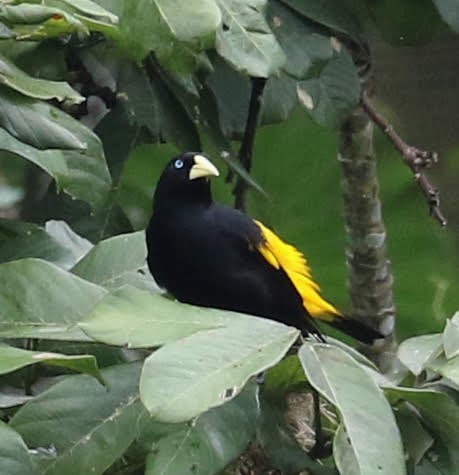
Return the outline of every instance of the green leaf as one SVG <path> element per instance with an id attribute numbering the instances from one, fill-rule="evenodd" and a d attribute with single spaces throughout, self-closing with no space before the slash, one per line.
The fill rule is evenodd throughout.
<path id="1" fill-rule="evenodd" d="M 33 463 L 27 448 L 19 434 L 2 421 L 0 421 L 0 473 L 7 475 L 39 475 Z"/>
<path id="2" fill-rule="evenodd" d="M 24 3 L 16 5 L 4 5 L 0 7 L 0 19 L 9 25 L 15 34 L 17 40 L 40 40 L 60 36 L 65 34 L 74 33 L 88 34 L 89 32 L 85 25 L 74 16 L 61 9 L 44 5 Z"/>
<path id="3" fill-rule="evenodd" d="M 226 137 L 236 139 L 242 139 L 244 132 L 247 118 L 250 95 L 250 82 L 248 78 L 241 73 L 231 68 L 229 64 L 217 55 L 213 56 L 211 54 L 212 64 L 214 71 L 207 78 L 206 83 L 212 91 L 215 97 L 218 107 L 219 124 L 222 132 Z"/>
<path id="4" fill-rule="evenodd" d="M 51 81 L 32 77 L 17 67 L 5 57 L 0 54 L 0 83 L 9 87 L 24 95 L 37 99 L 49 100 L 54 98 L 61 102 L 64 100 L 70 104 L 78 104 L 86 99 L 78 93 L 65 82 L 57 81 Z"/>
<path id="5" fill-rule="evenodd" d="M 102 386 L 94 379 L 86 375 L 70 376 L 40 394 L 20 409 L 11 420 L 11 426 L 21 434 L 29 447 L 55 447 L 55 455 L 47 459 L 41 473 L 45 475 L 62 475 L 101 474 L 124 453 L 134 439 L 137 431 L 137 419 L 140 409 L 138 390 L 139 364 L 113 366 L 101 372 L 108 389 Z"/>
<path id="6" fill-rule="evenodd" d="M 14 371 L 23 367 L 39 363 L 45 363 L 49 365 L 62 367 L 86 373 L 96 378 L 101 382 L 102 381 L 95 357 L 91 355 L 80 355 L 70 356 L 57 353 L 34 351 L 30 351 L 2 344 L 0 344 L 0 374 L 5 374 Z"/>
<path id="7" fill-rule="evenodd" d="M 91 242 L 75 233 L 65 221 L 51 220 L 46 222 L 45 227 L 46 232 L 66 250 L 69 256 L 64 263 L 60 262 L 60 266 L 67 270 L 71 267 L 90 251 L 93 246 Z"/>
<path id="8" fill-rule="evenodd" d="M 67 270 L 73 266 L 93 245 L 72 231 L 70 227 L 63 221 L 47 221 L 46 228 L 30 223 L 4 219 L 0 219 L 0 262 L 7 262 L 24 258 L 31 257 L 40 258 L 53 263 Z"/>
<path id="9" fill-rule="evenodd" d="M 158 117 L 160 118 L 159 125 L 162 136 L 182 150 L 201 150 L 201 146 L 195 122 L 193 120 L 170 88 L 170 86 L 158 67 L 152 66 L 149 70 L 149 75 L 150 83 L 155 99 Z"/>
<path id="10" fill-rule="evenodd" d="M 320 125 L 336 127 L 345 116 L 354 108 L 358 105 L 360 96 L 360 82 L 357 71 L 353 63 L 351 56 L 345 51 L 341 50 L 326 65 L 317 79 L 312 79 L 298 83 L 297 91 L 299 100 L 314 120 Z"/>
<path id="11" fill-rule="evenodd" d="M 54 178 L 58 186 L 73 197 L 86 201 L 95 209 L 101 206 L 107 198 L 111 182 L 102 147 L 99 138 L 82 124 L 61 111 L 44 103 L 39 103 L 10 91 L 9 95 L 17 95 L 13 102 L 9 96 L 7 103 L 11 104 L 10 117 L 16 121 L 9 128 L 21 138 L 17 138 L 0 127 L 0 149 L 11 152 L 23 157 L 39 166 Z M 54 130 L 63 134 L 64 139 L 68 139 L 67 145 L 81 145 L 84 151 L 51 149 L 41 150 L 21 141 L 25 138 L 36 144 L 44 147 L 53 145 L 58 146 L 64 145 L 57 136 L 52 136 Z M 2 89 L 0 103 L 6 97 Z M 53 126 L 47 126 L 52 122 Z M 4 119 L 8 116 L 3 114 Z"/>
<path id="12" fill-rule="evenodd" d="M 442 341 L 442 336 L 439 334 L 434 334 L 430 335 L 424 335 L 408 339 L 402 342 L 399 347 L 397 353 L 399 359 L 411 372 L 417 376 L 424 370 L 427 365 L 441 354 L 443 350 Z"/>
<path id="13" fill-rule="evenodd" d="M 222 12 L 222 23 L 217 31 L 216 44 L 216 51 L 236 69 L 254 77 L 268 77 L 279 70 L 287 59 L 266 21 L 264 11 L 267 0 L 216 0 Z"/>
<path id="14" fill-rule="evenodd" d="M 76 323 L 89 313 L 96 303 L 103 297 L 106 292 L 103 288 L 83 280 L 47 262 L 36 259 L 23 259 L 0 265 L 0 336 L 10 338 L 30 337 L 35 338 L 88 340 L 87 336 L 77 327 Z"/>
<path id="15" fill-rule="evenodd" d="M 421 423 L 419 416 L 412 406 L 406 403 L 402 403 L 395 410 L 395 414 L 398 426 L 401 432 L 402 437 L 405 450 L 415 465 L 419 464 L 421 460 L 429 449 L 433 446 L 434 440 Z"/>
<path id="16" fill-rule="evenodd" d="M 165 422 L 179 422 L 188 420 L 213 407 L 223 404 L 238 394 L 250 377 L 263 371 L 279 362 L 298 336 L 299 331 L 270 320 L 252 317 L 242 321 L 236 321 L 224 328 L 202 331 L 168 344 L 156 351 L 146 359 L 141 375 L 140 392 L 142 401 L 153 417 Z"/>
<path id="17" fill-rule="evenodd" d="M 213 36 L 221 18 L 218 8 L 213 0 L 193 0 L 189 2 L 179 4 L 171 0 L 141 0 L 134 2 L 125 2 L 123 14 L 120 18 L 120 27 L 122 34 L 122 46 L 131 56 L 138 60 L 143 59 L 150 51 L 154 51 L 160 59 L 169 57 L 174 54 L 183 54 L 184 49 L 188 49 L 190 53 L 199 51 L 211 46 Z"/>
<path id="18" fill-rule="evenodd" d="M 79 323 L 80 328 L 94 339 L 109 344 L 136 348 L 158 346 L 193 334 L 200 331 L 224 327 L 234 321 L 244 322 L 248 317 L 232 312 L 193 306 L 169 300 L 160 295 L 126 286 L 111 293 L 101 300 L 95 307 L 87 319 Z"/>
<path id="19" fill-rule="evenodd" d="M 263 102 L 261 116 L 261 121 L 263 125 L 274 123 L 283 122 L 290 116 L 298 102 L 297 91 L 297 84 L 295 80 L 282 73 L 277 77 L 271 77 L 268 81 L 263 94 Z"/>
<path id="20" fill-rule="evenodd" d="M 0 87 L 0 106 L 2 109 L 2 114 L 0 117 L 0 125 L 13 136 L 21 141 L 38 149 L 49 149 L 53 148 L 57 149 L 82 150 L 86 150 L 86 144 L 80 140 L 78 136 L 72 133 L 65 125 L 64 118 L 68 116 L 58 109 L 53 107 L 46 103 L 23 96 L 5 87 Z"/>
<path id="21" fill-rule="evenodd" d="M 110 290 L 114 290 L 126 284 L 134 285 L 146 289 L 157 289 L 156 285 L 150 275 L 146 265 L 146 256 L 147 252 L 144 230 L 139 232 L 116 236 L 100 242 L 89 251 L 76 265 L 72 270 L 73 273 L 89 281 L 102 286 Z"/>
<path id="22" fill-rule="evenodd" d="M 358 18 L 353 10 L 349 7 L 345 1 L 337 2 L 333 0 L 310 0 L 306 2 L 299 0 L 279 0 L 304 17 L 326 27 L 346 34 L 356 39 L 359 35 L 361 31 L 361 27 L 359 23 Z"/>
<path id="23" fill-rule="evenodd" d="M 269 1 L 267 10 L 269 23 L 286 56 L 287 60 L 283 67 L 284 72 L 298 79 L 306 79 L 309 74 L 319 66 L 325 64 L 333 55 L 333 50 L 330 35 L 325 29 L 295 13 L 292 9 L 287 7 L 279 0 Z"/>
<path id="24" fill-rule="evenodd" d="M 387 389 L 386 393 L 393 398 L 402 399 L 414 405 L 422 418 L 423 423 L 430 429 L 431 433 L 443 443 L 447 448 L 447 454 L 448 460 L 439 460 L 444 465 L 451 465 L 452 469 L 451 473 L 456 473 L 459 469 L 459 453 L 457 449 L 459 445 L 459 407 L 455 401 L 446 394 L 440 392 L 429 390 L 406 388 L 395 388 Z"/>
<path id="25" fill-rule="evenodd" d="M 445 354 L 448 359 L 459 356 L 459 312 L 456 312 L 452 319 L 446 321 L 446 325 L 442 336 L 443 346 Z"/>
<path id="26" fill-rule="evenodd" d="M 451 28 L 451 29 L 457 33 L 459 33 L 459 4 L 454 0 L 433 0 L 434 5 L 436 6 L 442 18 Z"/>
<path id="27" fill-rule="evenodd" d="M 212 409 L 199 417 L 190 424 L 173 425 L 181 428 L 153 443 L 146 461 L 146 475 L 173 475 L 189 473 L 219 473 L 244 450 L 253 437 L 258 409 L 257 404 L 258 386 L 252 382 L 235 399 L 220 407 Z"/>
<path id="28" fill-rule="evenodd" d="M 113 24 L 118 24 L 118 17 L 111 12 L 105 9 L 96 3 L 90 0 L 55 0 L 53 1 L 62 4 L 67 8 L 74 12 L 77 12 L 82 15 L 103 21 L 107 21 Z M 53 0 L 37 0 L 45 4 L 48 3 L 52 4 Z"/>
<path id="29" fill-rule="evenodd" d="M 442 355 L 436 359 L 430 362 L 426 366 L 427 368 L 432 370 L 451 381 L 459 388 L 459 356 L 453 357 L 455 358 L 445 359 Z"/>
<path id="30" fill-rule="evenodd" d="M 22 405 L 33 398 L 33 396 L 25 396 L 23 390 L 19 390 L 16 388 L 7 387 L 7 388 L 4 387 L 0 393 L 0 409 L 5 409 L 14 407 Z"/>
<path id="31" fill-rule="evenodd" d="M 361 473 L 359 466 L 359 462 L 354 451 L 343 425 L 341 424 L 335 432 L 333 442 L 333 457 L 340 474 L 347 475 L 360 475 Z"/>
<path id="32" fill-rule="evenodd" d="M 309 382 L 316 390 L 338 409 L 358 465 L 360 475 L 388 474 L 386 475 L 405 474 L 405 467 L 401 439 L 389 404 L 381 391 L 363 367 L 341 349 L 322 343 L 307 343 L 300 348 L 299 357 Z"/>

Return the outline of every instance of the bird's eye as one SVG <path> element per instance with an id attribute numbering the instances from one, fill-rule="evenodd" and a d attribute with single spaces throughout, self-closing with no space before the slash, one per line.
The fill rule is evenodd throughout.
<path id="1" fill-rule="evenodd" d="M 174 167 L 177 169 L 179 169 L 183 168 L 184 164 L 184 162 L 180 159 L 176 159 L 174 163 Z"/>

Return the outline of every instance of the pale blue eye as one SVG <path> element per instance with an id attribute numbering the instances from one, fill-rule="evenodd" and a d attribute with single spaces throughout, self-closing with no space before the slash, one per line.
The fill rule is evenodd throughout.
<path id="1" fill-rule="evenodd" d="M 179 169 L 183 168 L 184 164 L 184 163 L 181 159 L 177 159 L 174 163 L 174 167 L 177 169 Z"/>

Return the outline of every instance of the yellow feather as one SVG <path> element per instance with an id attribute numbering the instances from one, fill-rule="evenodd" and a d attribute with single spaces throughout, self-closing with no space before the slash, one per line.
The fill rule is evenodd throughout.
<path id="1" fill-rule="evenodd" d="M 258 221 L 254 222 L 259 226 L 265 241 L 256 248 L 261 253 L 268 263 L 277 269 L 281 268 L 285 271 L 302 298 L 304 306 L 311 316 L 327 321 L 331 321 L 337 316 L 341 316 L 340 312 L 320 295 L 320 287 L 312 278 L 311 271 L 304 255 L 293 246 L 288 244 L 283 241 L 271 230 Z"/>

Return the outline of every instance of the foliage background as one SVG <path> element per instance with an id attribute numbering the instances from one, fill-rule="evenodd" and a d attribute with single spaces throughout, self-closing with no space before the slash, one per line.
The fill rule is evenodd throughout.
<path id="1" fill-rule="evenodd" d="M 459 11 L 451 0 L 395 1 L 268 1 L 268 24 L 276 27 L 275 11 L 290 16 L 292 32 L 314 42 L 284 41 L 289 57 L 283 73 L 277 74 L 284 57 L 262 19 L 264 1 L 202 0 L 180 5 L 160 0 L 101 0 L 97 2 L 120 16 L 120 23 L 88 1 L 0 1 L 1 38 L 2 67 L 0 71 L 1 135 L 0 184 L 0 256 L 0 415 L 0 468 L 10 474 L 107 473 L 175 474 L 220 472 L 252 443 L 260 447 L 271 464 L 289 474 L 305 468 L 313 474 L 413 474 L 456 473 L 459 469 L 459 410 L 457 405 L 459 382 L 459 316 L 447 321 L 458 307 L 458 247 L 456 102 L 459 94 L 454 77 Z M 296 339 L 298 331 L 265 321 L 183 306 L 155 294 L 156 288 L 145 270 L 145 246 L 142 231 L 148 222 L 154 185 L 165 163 L 184 149 L 204 148 L 224 171 L 227 165 L 220 152 L 239 148 L 250 92 L 247 74 L 269 76 L 253 160 L 253 176 L 269 197 L 251 190 L 248 209 L 305 252 L 326 296 L 344 309 L 348 308 L 344 259 L 345 237 L 337 155 L 337 129 L 340 119 L 359 103 L 356 69 L 341 46 L 357 39 L 357 18 L 363 19 L 374 64 L 378 106 L 412 144 L 441 152 L 441 165 L 433 172 L 452 225 L 442 230 L 427 216 L 425 203 L 399 156 L 378 132 L 375 139 L 390 257 L 394 271 L 399 336 L 407 339 L 393 356 L 397 372 L 384 375 L 352 347 L 330 340 L 330 346 L 307 340 L 297 353 L 279 362 Z M 286 419 L 288 395 L 320 395 L 324 442 L 318 461 L 301 449 Z M 241 48 L 229 48 L 224 38 L 231 26 L 227 16 L 220 25 L 219 16 L 230 4 L 253 31 L 268 36 L 264 60 L 247 62 Z M 91 99 L 86 104 L 64 85 L 39 89 L 36 82 L 14 69 L 9 60 L 34 77 L 67 81 Z M 309 114 L 296 98 L 296 78 L 304 92 L 324 101 Z M 232 204 L 231 186 L 222 179 L 214 182 L 216 198 Z M 244 73 L 237 74 L 212 50 L 207 58 L 201 53 L 214 45 L 220 54 Z M 307 427 L 313 426 L 312 398 L 302 411 Z M 268 367 L 265 386 L 246 381 Z M 73 198 L 62 192 L 33 162 L 39 162 Z M 111 107 L 100 122 L 101 105 L 93 97 L 100 95 Z M 64 95 L 68 100 L 59 107 L 82 121 L 76 123 L 56 107 Z M 305 71 L 305 53 L 312 53 L 314 67 Z M 175 23 L 165 24 L 159 5 Z M 321 82 L 325 69 L 333 81 Z M 13 13 L 22 7 L 25 19 Z"/>

